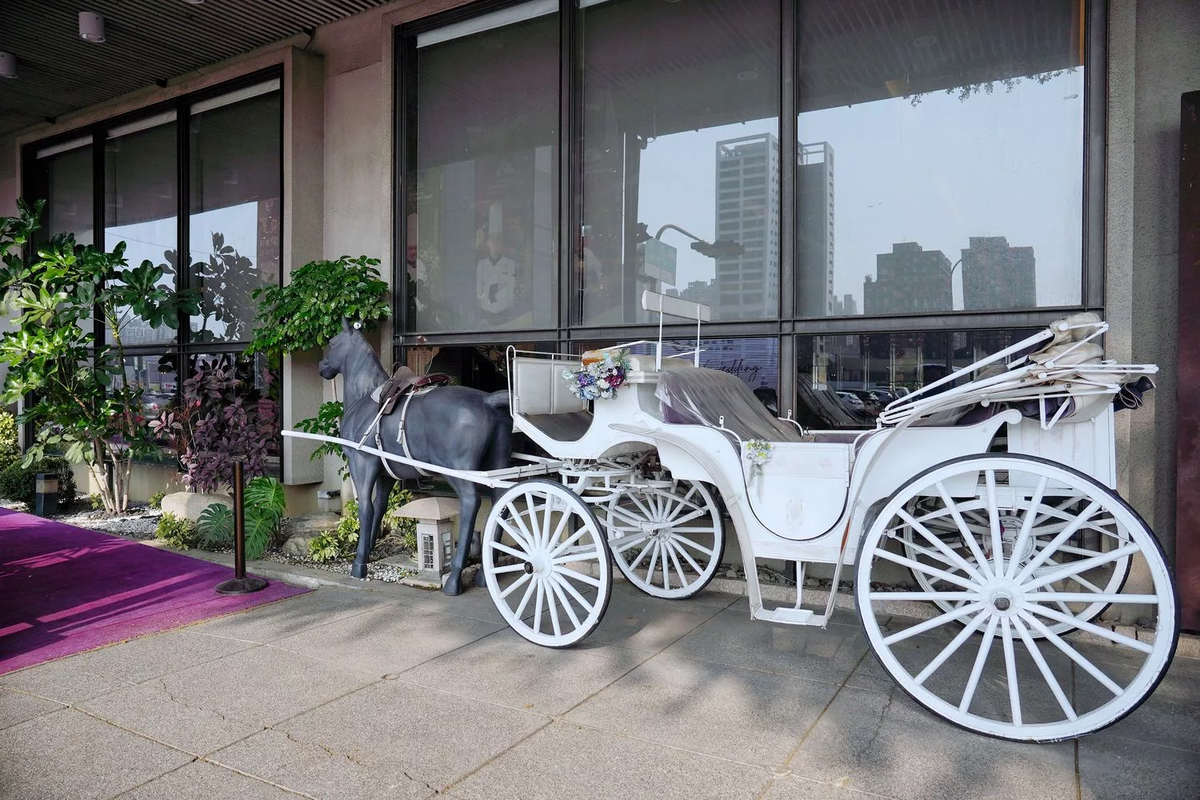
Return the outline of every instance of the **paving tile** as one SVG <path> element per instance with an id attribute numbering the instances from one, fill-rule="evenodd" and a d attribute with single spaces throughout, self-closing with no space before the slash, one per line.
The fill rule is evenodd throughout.
<path id="1" fill-rule="evenodd" d="M 405 605 L 427 611 L 449 614 L 504 625 L 505 623 L 486 588 L 476 587 L 471 583 L 460 596 L 448 596 L 437 590 L 423 590 L 410 587 L 399 587 L 406 591 L 396 595 L 397 601 Z"/>
<path id="2" fill-rule="evenodd" d="M 513 796 L 528 800 L 629 800 L 633 798 L 654 798 L 658 800 L 688 800 L 756 798 L 769 779 L 767 772 L 758 767 L 715 758 L 559 721 L 549 725 L 447 791 L 448 796 L 484 800 Z"/>
<path id="3" fill-rule="evenodd" d="M 67 707 L 63 704 L 17 691 L 0 688 L 0 730 L 34 718 L 59 711 Z"/>
<path id="4" fill-rule="evenodd" d="M 784 625 L 752 620 L 747 610 L 736 606 L 722 611 L 667 649 L 667 653 L 749 669 L 753 669 L 838 684 L 846 680 L 869 648 L 858 626 L 831 624 L 826 628 Z"/>
<path id="5" fill-rule="evenodd" d="M 383 681 L 325 705 L 233 745 L 213 755 L 210 759 L 314 796 L 343 798 L 424 797 L 447 785 L 523 739 L 547 721 L 537 715 L 473 701 L 396 681 Z"/>
<path id="6" fill-rule="evenodd" d="M 239 800 L 296 800 L 299 795 L 264 782 L 206 762 L 197 761 L 185 765 L 120 796 L 116 800 L 202 800 L 210 800 L 214 798 L 235 797 Z"/>
<path id="7" fill-rule="evenodd" d="M 75 710 L 67 709 L 60 713 L 50 714 L 0 731 L 0 797 L 4 800 L 25 800 L 66 797 L 81 800 L 92 798 L 105 799 L 142 784 L 191 760 L 191 756 L 122 730 Z"/>
<path id="8" fill-rule="evenodd" d="M 159 680 L 165 692 L 182 706 L 212 712 L 231 722 L 261 727 L 286 719 L 376 680 L 372 675 L 327 664 L 293 653 L 268 647 L 255 647 L 200 666 L 165 676 Z"/>
<path id="9" fill-rule="evenodd" d="M 1075 798 L 1074 744 L 1069 743 L 1035 745 L 1002 741 L 965 731 L 931 714 L 911 701 L 898 687 L 891 694 L 844 687 L 805 740 L 789 766 L 794 775 L 889 797 L 919 800 L 986 798 Z"/>
<path id="10" fill-rule="evenodd" d="M 1151 695 L 1131 714 L 1107 729 L 1105 733 L 1128 739 L 1200 753 L 1200 660 L 1176 657 L 1161 682 Z M 1200 763 L 1200 756 L 1195 756 L 1196 763 Z M 1200 797 L 1200 790 L 1195 796 Z"/>
<path id="11" fill-rule="evenodd" d="M 656 652 L 677 640 L 720 611 L 720 606 L 709 603 L 693 603 L 688 600 L 669 600 L 651 597 L 626 584 L 615 585 L 609 605 L 600 623 L 586 641 L 590 643 L 601 642 L 614 643 L 626 647 Z"/>
<path id="12" fill-rule="evenodd" d="M 260 730 L 262 726 L 228 718 L 221 711 L 193 704 L 185 697 L 176 697 L 168 690 L 166 679 L 153 679 L 138 686 L 108 693 L 80 704 L 80 708 L 116 725 L 196 755 L 204 755 Z"/>
<path id="13" fill-rule="evenodd" d="M 1194 800 L 1200 796 L 1200 759 L 1194 750 L 1181 750 L 1123 738 L 1105 731 L 1079 740 L 1079 769 L 1082 800 Z"/>
<path id="14" fill-rule="evenodd" d="M 135 639 L 79 654 L 63 661 L 70 667 L 128 682 L 137 683 L 213 660 L 253 646 L 251 643 L 200 635 L 184 630 L 177 630 Z"/>
<path id="15" fill-rule="evenodd" d="M 274 641 L 272 646 L 328 662 L 334 662 L 380 676 L 402 672 L 425 661 L 468 644 L 505 628 L 503 622 L 486 622 L 471 618 L 438 613 L 422 609 L 392 604 L 352 617 L 340 620 Z"/>
<path id="16" fill-rule="evenodd" d="M 648 652 L 630 649 L 588 639 L 576 647 L 563 649 L 545 648 L 526 641 L 510 630 L 505 630 L 399 674 L 399 680 L 436 688 L 462 696 L 546 715 L 561 714 L 626 673 L 650 656 Z"/>
<path id="17" fill-rule="evenodd" d="M 663 654 L 656 656 L 569 713 L 566 720 L 671 746 L 766 766 L 781 764 L 836 691 L 833 685 Z"/>
<path id="18" fill-rule="evenodd" d="M 323 586 L 312 592 L 291 598 L 287 602 L 267 604 L 239 613 L 191 626 L 187 630 L 193 633 L 230 638 L 257 643 L 271 642 L 310 629 L 396 602 L 371 592 Z"/>
<path id="19" fill-rule="evenodd" d="M 23 669 L 0 677 L 0 687 L 9 687 L 67 704 L 73 704 L 121 688 L 127 688 L 133 684 L 123 679 L 90 671 L 74 660 L 77 656 Z"/>
<path id="20" fill-rule="evenodd" d="M 842 785 L 846 780 L 831 782 L 820 782 L 793 775 L 775 780 L 761 797 L 761 800 L 875 800 L 886 796 L 862 792 Z"/>

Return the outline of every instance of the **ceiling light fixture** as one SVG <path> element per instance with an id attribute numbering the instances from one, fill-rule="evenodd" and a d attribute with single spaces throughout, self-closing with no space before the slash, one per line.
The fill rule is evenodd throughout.
<path id="1" fill-rule="evenodd" d="M 929 34 L 920 36 L 913 40 L 912 44 L 919 48 L 929 48 L 937 43 L 937 38 L 934 36 Z"/>
<path id="2" fill-rule="evenodd" d="M 199 5 L 203 4 L 204 0 L 183 0 L 184 3 L 191 5 Z"/>
<path id="3" fill-rule="evenodd" d="M 16 59 L 14 54 L 0 50 L 0 77 L 9 78 L 17 78 Z"/>
<path id="4" fill-rule="evenodd" d="M 92 43 L 105 43 L 105 18 L 98 13 L 86 11 L 82 11 L 78 14 L 80 38 Z"/>

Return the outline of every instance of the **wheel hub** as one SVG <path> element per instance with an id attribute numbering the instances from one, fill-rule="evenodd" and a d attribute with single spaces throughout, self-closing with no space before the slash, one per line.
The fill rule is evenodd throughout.
<path id="1" fill-rule="evenodd" d="M 1010 580 L 1002 579 L 991 582 L 985 587 L 982 597 L 987 611 L 1006 617 L 1015 616 L 1022 607 L 1020 600 L 1023 594 L 1019 587 Z"/>

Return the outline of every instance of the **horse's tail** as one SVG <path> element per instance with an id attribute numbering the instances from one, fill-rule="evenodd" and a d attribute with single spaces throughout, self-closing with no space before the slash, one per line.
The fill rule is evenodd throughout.
<path id="1" fill-rule="evenodd" d="M 483 402 L 492 409 L 509 408 L 511 399 L 510 393 L 506 390 L 489 393 Z"/>

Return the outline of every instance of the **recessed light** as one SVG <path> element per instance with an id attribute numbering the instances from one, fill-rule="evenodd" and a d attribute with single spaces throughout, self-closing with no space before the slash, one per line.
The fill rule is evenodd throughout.
<path id="1" fill-rule="evenodd" d="M 927 48 L 932 46 L 937 43 L 937 38 L 932 35 L 923 35 L 913 40 L 912 44 L 917 47 L 922 48 Z"/>
<path id="2" fill-rule="evenodd" d="M 754 80 L 758 77 L 758 73 L 754 70 L 744 70 L 737 73 L 737 79 L 741 81 L 749 81 Z"/>
<path id="3" fill-rule="evenodd" d="M 199 5 L 203 4 L 204 0 L 181 0 L 185 3 L 191 5 Z"/>
<path id="4" fill-rule="evenodd" d="M 0 50 L 0 77 L 9 78 L 17 78 L 16 59 L 14 54 Z"/>
<path id="5" fill-rule="evenodd" d="M 105 18 L 98 13 L 86 11 L 78 12 L 79 32 L 80 37 L 86 41 L 94 43 L 102 43 L 106 42 L 105 33 Z"/>

